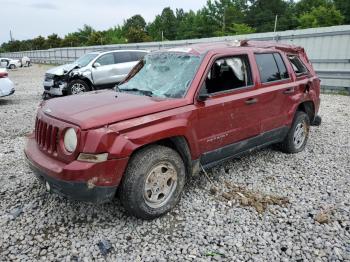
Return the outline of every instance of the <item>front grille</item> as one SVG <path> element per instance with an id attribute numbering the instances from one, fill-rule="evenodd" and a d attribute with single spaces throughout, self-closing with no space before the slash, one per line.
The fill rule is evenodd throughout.
<path id="1" fill-rule="evenodd" d="M 59 132 L 59 128 L 52 125 L 48 124 L 41 120 L 37 118 L 36 120 L 35 129 L 35 138 L 38 144 L 42 150 L 46 151 L 51 154 L 52 153 L 57 153 L 58 136 Z"/>

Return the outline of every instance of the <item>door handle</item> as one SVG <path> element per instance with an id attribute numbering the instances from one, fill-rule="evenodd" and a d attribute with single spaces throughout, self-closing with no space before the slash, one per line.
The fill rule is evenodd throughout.
<path id="1" fill-rule="evenodd" d="M 244 102 L 248 105 L 251 105 L 257 103 L 258 101 L 258 99 L 256 98 L 250 98 L 248 99 Z"/>
<path id="2" fill-rule="evenodd" d="M 295 91 L 294 86 L 293 88 L 289 88 L 283 91 L 283 94 L 293 94 Z"/>

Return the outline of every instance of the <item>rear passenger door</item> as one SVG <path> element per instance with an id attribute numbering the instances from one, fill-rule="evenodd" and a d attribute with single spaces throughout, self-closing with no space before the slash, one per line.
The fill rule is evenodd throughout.
<path id="1" fill-rule="evenodd" d="M 288 125 L 288 114 L 293 105 L 287 97 L 291 95 L 295 92 L 295 84 L 292 80 L 286 66 L 286 58 L 282 56 L 280 52 L 275 52 L 271 53 L 255 53 L 255 58 L 257 67 L 260 77 L 259 89 L 260 91 L 260 98 L 259 102 L 260 110 L 260 114 L 261 132 L 263 133 L 281 128 Z"/>

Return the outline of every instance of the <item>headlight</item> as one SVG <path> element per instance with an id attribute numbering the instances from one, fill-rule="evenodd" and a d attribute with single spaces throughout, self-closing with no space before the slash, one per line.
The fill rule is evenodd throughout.
<path id="1" fill-rule="evenodd" d="M 70 128 L 66 130 L 64 137 L 64 145 L 66 150 L 71 153 L 75 151 L 77 146 L 77 135 L 74 129 L 72 128 Z"/>

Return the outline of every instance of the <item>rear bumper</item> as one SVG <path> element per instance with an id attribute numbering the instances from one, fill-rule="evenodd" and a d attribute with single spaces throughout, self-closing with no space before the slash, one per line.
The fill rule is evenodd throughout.
<path id="1" fill-rule="evenodd" d="M 27 138 L 26 144 L 24 152 L 28 163 L 35 175 L 41 181 L 48 184 L 52 192 L 59 194 L 71 199 L 82 201 L 97 203 L 102 203 L 110 201 L 114 196 L 122 177 L 129 158 L 108 160 L 101 163 L 90 163 L 78 161 L 74 161 L 70 163 L 64 163 L 41 151 L 33 136 Z"/>

